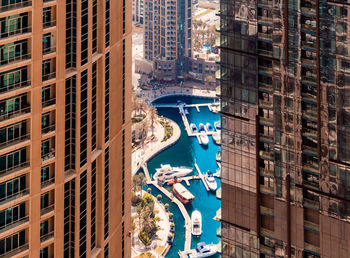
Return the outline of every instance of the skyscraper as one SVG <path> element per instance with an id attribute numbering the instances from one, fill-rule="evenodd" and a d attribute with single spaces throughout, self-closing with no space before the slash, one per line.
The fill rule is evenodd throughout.
<path id="1" fill-rule="evenodd" d="M 144 0 L 144 55 L 145 59 L 152 62 L 153 64 L 154 77 L 159 80 L 170 81 L 178 79 L 183 79 L 183 75 L 184 61 L 185 57 L 191 57 L 191 30 L 192 8 L 192 0 L 177 0 L 179 1 L 169 0 L 158 1 L 152 0 Z"/>
<path id="2" fill-rule="evenodd" d="M 129 187 L 130 183 L 130 107 L 131 39 L 131 9 L 125 1 L 95 0 L 68 0 L 64 1 L 46 0 L 5 0 L 0 2 L 0 21 L 1 25 L 0 44 L 1 55 L 0 78 L 0 257 L 129 257 L 130 203 Z"/>
<path id="3" fill-rule="evenodd" d="M 260 0 L 256 1 L 221 0 L 221 82 L 222 116 L 222 235 L 223 257 L 349 257 L 350 252 L 350 84 L 348 28 L 350 5 L 346 2 L 306 0 L 291 1 Z"/>

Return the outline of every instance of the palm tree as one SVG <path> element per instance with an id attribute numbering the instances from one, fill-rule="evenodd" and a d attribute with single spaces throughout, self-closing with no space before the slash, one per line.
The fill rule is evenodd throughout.
<path id="1" fill-rule="evenodd" d="M 149 128 L 149 124 L 147 119 L 146 119 L 142 120 L 142 121 L 140 125 L 141 134 L 142 140 L 141 138 L 142 144 L 143 146 L 145 139 L 146 141 L 147 135 L 147 133 Z"/>
<path id="2" fill-rule="evenodd" d="M 146 113 L 146 111 L 148 107 L 147 103 L 143 100 L 140 100 L 140 108 L 143 113 Z"/>
<path id="3" fill-rule="evenodd" d="M 157 118 L 157 111 L 155 107 L 151 105 L 150 110 L 149 108 L 149 113 L 151 121 L 151 123 L 152 137 L 154 134 L 154 124 Z"/>
<path id="4" fill-rule="evenodd" d="M 133 112 L 135 116 L 136 114 L 136 112 L 138 108 L 138 98 L 137 98 L 135 90 L 133 90 L 132 93 L 132 98 Z"/>

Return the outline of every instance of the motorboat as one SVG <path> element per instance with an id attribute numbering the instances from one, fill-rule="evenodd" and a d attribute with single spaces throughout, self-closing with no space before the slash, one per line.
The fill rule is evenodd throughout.
<path id="1" fill-rule="evenodd" d="M 209 132 L 214 131 L 214 130 L 213 126 L 209 123 L 206 123 L 206 127 Z"/>
<path id="2" fill-rule="evenodd" d="M 213 139 L 214 143 L 218 144 L 219 146 L 221 143 L 221 137 L 220 132 L 216 132 L 212 134 Z"/>
<path id="3" fill-rule="evenodd" d="M 200 123 L 199 126 L 199 132 L 206 132 L 207 131 L 206 126 L 202 123 Z"/>
<path id="4" fill-rule="evenodd" d="M 199 136 L 200 140 L 200 143 L 203 145 L 208 145 L 209 141 L 209 139 L 205 132 L 201 132 Z"/>
<path id="5" fill-rule="evenodd" d="M 196 210 L 192 212 L 191 217 L 191 231 L 192 235 L 197 236 L 201 235 L 202 233 L 202 217 L 201 213 L 197 210 Z"/>
<path id="6" fill-rule="evenodd" d="M 217 252 L 217 246 L 213 244 L 208 245 L 203 242 L 201 242 L 197 244 L 197 248 L 195 249 L 190 250 L 189 258 L 199 258 L 210 257 L 216 254 Z"/>
<path id="7" fill-rule="evenodd" d="M 193 194 L 188 190 L 180 183 L 175 183 L 172 188 L 174 193 L 176 196 L 182 203 L 187 204 L 193 202 L 195 198 Z"/>
<path id="8" fill-rule="evenodd" d="M 213 191 L 216 191 L 217 187 L 217 183 L 214 176 L 212 172 L 208 171 L 204 176 L 204 179 L 209 189 Z"/>
<path id="9" fill-rule="evenodd" d="M 217 120 L 214 124 L 214 126 L 216 130 L 217 131 L 221 130 L 221 124 L 220 119 L 218 122 Z"/>
<path id="10" fill-rule="evenodd" d="M 162 165 L 164 164 L 161 164 L 161 168 L 157 168 L 156 171 L 156 172 L 153 176 L 154 180 L 161 179 L 162 181 L 166 181 L 181 177 L 185 176 L 192 172 L 194 170 L 191 168 L 183 166 L 177 167 L 170 167 L 172 166 L 168 164 Z"/>
<path id="11" fill-rule="evenodd" d="M 198 131 L 198 130 L 195 124 L 191 123 L 190 126 L 192 133 L 197 133 Z"/>

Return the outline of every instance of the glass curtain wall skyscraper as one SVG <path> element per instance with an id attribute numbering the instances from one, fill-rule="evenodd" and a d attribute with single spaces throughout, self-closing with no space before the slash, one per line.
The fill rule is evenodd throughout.
<path id="1" fill-rule="evenodd" d="M 2 0 L 0 4 L 0 159 L 0 257 L 130 257 L 130 239 L 127 234 L 130 230 L 130 168 L 130 126 L 131 44 L 131 6 L 124 0 L 117 1 L 105 0 L 68 0 L 64 1 L 46 0 Z"/>
<path id="2" fill-rule="evenodd" d="M 221 24 L 221 83 L 222 117 L 222 239 L 223 257 L 349 257 L 350 253 L 350 86 L 349 20 L 350 6 L 349 1 L 300 0 L 221 0 L 220 6 Z"/>

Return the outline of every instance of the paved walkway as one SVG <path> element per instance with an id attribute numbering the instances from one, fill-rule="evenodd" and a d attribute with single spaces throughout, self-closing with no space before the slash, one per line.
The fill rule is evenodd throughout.
<path id="1" fill-rule="evenodd" d="M 155 125 L 154 134 L 156 137 L 154 140 L 148 143 L 142 148 L 142 147 L 138 149 L 132 153 L 132 175 L 135 175 L 140 168 L 145 163 L 150 159 L 160 152 L 177 142 L 181 135 L 181 131 L 179 126 L 173 121 L 167 118 L 167 120 L 173 128 L 173 134 L 168 140 L 161 142 L 164 136 L 165 128 L 157 122 Z"/>
<path id="2" fill-rule="evenodd" d="M 170 225 L 169 216 L 164 207 L 161 203 L 157 201 L 156 197 L 152 196 L 154 200 L 155 204 L 155 210 L 159 212 L 155 215 L 160 219 L 157 224 L 159 228 L 157 232 L 157 237 L 153 241 L 150 247 L 145 247 L 138 237 L 138 232 L 135 231 L 133 235 L 132 257 L 136 257 L 140 255 L 140 254 L 144 252 L 148 252 L 152 253 L 156 257 L 163 257 L 161 253 L 160 255 L 156 250 L 151 247 L 157 246 L 157 250 L 166 250 L 168 246 L 167 240 L 170 232 Z M 132 216 L 137 216 L 136 210 L 132 214 Z"/>

